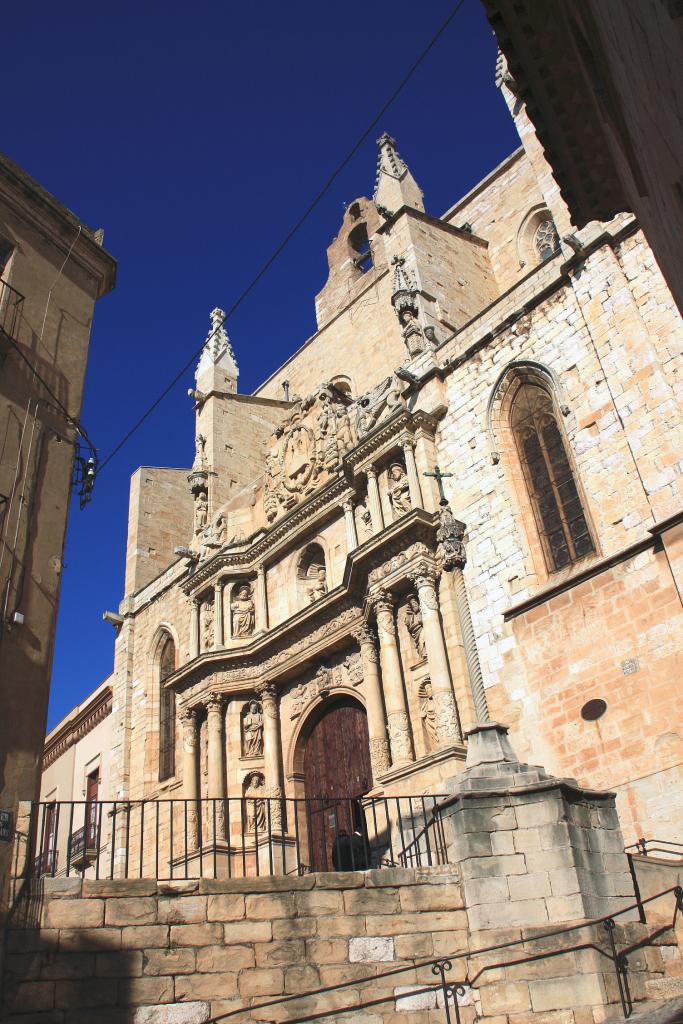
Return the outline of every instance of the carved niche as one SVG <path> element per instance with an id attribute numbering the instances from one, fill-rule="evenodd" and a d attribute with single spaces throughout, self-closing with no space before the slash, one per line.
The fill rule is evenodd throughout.
<path id="1" fill-rule="evenodd" d="M 230 604 L 231 626 L 231 634 L 233 638 L 244 638 L 252 635 L 255 627 L 255 607 L 252 586 L 247 582 L 243 581 L 236 584 L 232 589 L 232 594 Z"/>
<path id="2" fill-rule="evenodd" d="M 241 715 L 242 751 L 242 757 L 259 757 L 263 755 L 263 713 L 261 704 L 255 700 L 251 700 L 244 705 Z"/>
<path id="3" fill-rule="evenodd" d="M 350 400 L 332 385 L 324 385 L 311 395 L 298 401 L 289 417 L 275 430 L 266 456 L 265 475 L 264 509 L 269 522 L 293 508 L 334 476 L 343 456 L 354 445 L 354 435 L 349 414 Z"/>

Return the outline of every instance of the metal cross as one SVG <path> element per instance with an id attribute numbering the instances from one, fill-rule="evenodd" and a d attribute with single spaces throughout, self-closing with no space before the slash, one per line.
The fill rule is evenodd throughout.
<path id="1" fill-rule="evenodd" d="M 435 465 L 433 472 L 425 472 L 423 475 L 427 477 L 435 478 L 439 487 L 440 499 L 440 505 L 445 506 L 449 504 L 445 494 L 442 481 L 445 478 L 451 477 L 455 474 L 449 473 L 443 473 L 440 469 L 438 465 Z"/>

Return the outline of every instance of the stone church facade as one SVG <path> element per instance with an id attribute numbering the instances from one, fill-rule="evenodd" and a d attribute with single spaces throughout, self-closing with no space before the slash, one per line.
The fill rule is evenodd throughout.
<path id="1" fill-rule="evenodd" d="M 329 278 L 316 298 L 317 332 L 250 396 L 238 392 L 238 364 L 219 309 L 214 311 L 191 397 L 196 419 L 194 462 L 184 469 L 140 468 L 131 485 L 125 593 L 116 623 L 107 799 L 190 800 L 190 847 L 202 832 L 227 859 L 261 826 L 285 836 L 295 826 L 282 797 L 439 794 L 464 767 L 467 731 L 487 719 L 505 722 L 520 758 L 595 788 L 614 789 L 626 842 L 643 835 L 677 839 L 683 799 L 683 697 L 680 690 L 683 565 L 681 319 L 636 222 L 627 213 L 575 232 L 524 111 L 516 109 L 501 72 L 501 88 L 511 104 L 523 145 L 440 218 L 426 212 L 422 192 L 388 134 L 380 139 L 374 197 L 352 201 L 328 250 Z M 212 823 L 197 819 L 195 800 L 247 797 L 253 814 Z"/>

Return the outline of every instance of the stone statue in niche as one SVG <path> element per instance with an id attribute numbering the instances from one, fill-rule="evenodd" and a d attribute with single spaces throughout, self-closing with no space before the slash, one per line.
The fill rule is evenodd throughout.
<path id="1" fill-rule="evenodd" d="M 243 712 L 242 737 L 243 756 L 248 757 L 263 756 L 263 717 L 261 705 L 255 700 L 251 700 Z"/>
<path id="2" fill-rule="evenodd" d="M 259 773 L 253 773 L 248 777 L 244 795 L 245 801 L 245 815 L 246 831 L 251 833 L 265 831 L 267 818 L 266 814 L 265 793 L 265 778 Z"/>
<path id="3" fill-rule="evenodd" d="M 411 637 L 416 653 L 421 660 L 426 659 L 426 650 L 424 638 L 423 621 L 419 600 L 416 595 L 410 595 L 404 614 L 404 623 L 408 632 Z"/>
<path id="4" fill-rule="evenodd" d="M 232 629 L 232 636 L 236 638 L 251 636 L 255 627 L 255 607 L 252 595 L 252 589 L 247 583 L 238 588 L 234 599 L 231 603 Z"/>
<path id="5" fill-rule="evenodd" d="M 389 497 L 394 513 L 397 518 L 407 513 L 411 510 L 411 505 L 408 481 L 406 471 L 400 463 L 395 463 L 390 466 L 388 477 L 389 485 Z"/>
<path id="6" fill-rule="evenodd" d="M 208 504 L 206 494 L 200 491 L 195 498 L 195 534 L 199 534 L 205 529 L 208 519 Z"/>
<path id="7" fill-rule="evenodd" d="M 428 752 L 437 746 L 437 736 L 436 715 L 433 697 L 432 685 L 430 680 L 426 680 L 420 685 L 419 692 L 419 704 L 420 712 L 425 738 L 427 748 Z"/>
<path id="8" fill-rule="evenodd" d="M 195 442 L 195 459 L 193 468 L 201 469 L 206 466 L 206 456 L 205 452 L 206 444 L 206 437 L 201 434 L 197 434 Z"/>
<path id="9" fill-rule="evenodd" d="M 306 592 L 310 603 L 313 603 L 325 596 L 328 592 L 325 567 L 317 563 L 312 563 L 308 570 L 307 575 L 308 582 L 306 588 Z"/>
<path id="10" fill-rule="evenodd" d="M 358 526 L 359 539 L 361 543 L 370 538 L 373 534 L 372 527 L 372 520 L 370 512 L 366 505 L 365 501 L 360 501 L 356 507 L 357 522 Z"/>
<path id="11" fill-rule="evenodd" d="M 210 650 L 213 644 L 214 609 L 212 601 L 206 601 L 202 604 L 201 623 L 202 651 Z"/>

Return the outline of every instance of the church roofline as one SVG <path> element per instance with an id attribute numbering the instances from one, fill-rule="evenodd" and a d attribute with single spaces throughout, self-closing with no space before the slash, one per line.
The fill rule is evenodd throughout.
<path id="1" fill-rule="evenodd" d="M 460 208 L 468 203 L 489 186 L 495 178 L 505 170 L 513 163 L 524 155 L 524 146 L 520 146 L 506 157 L 482 179 L 450 207 L 444 213 L 439 219 L 442 221 L 446 221 L 456 213 Z"/>

